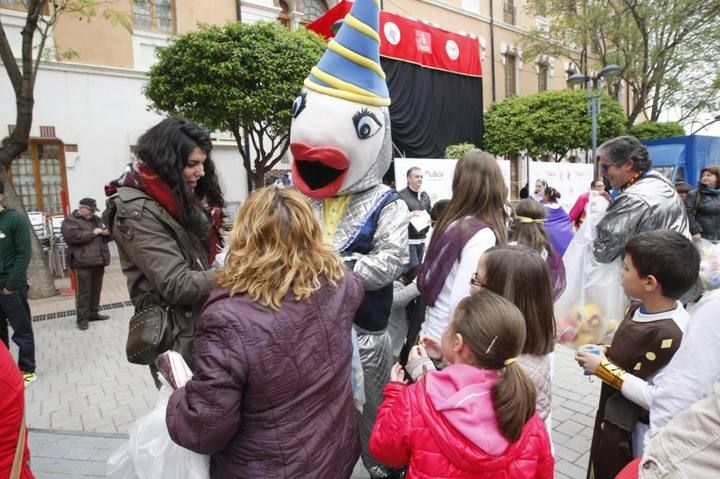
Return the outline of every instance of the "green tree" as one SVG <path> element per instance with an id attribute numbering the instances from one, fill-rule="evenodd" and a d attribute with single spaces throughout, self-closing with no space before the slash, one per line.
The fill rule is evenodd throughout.
<path id="1" fill-rule="evenodd" d="M 471 143 L 461 143 L 447 146 L 445 152 L 445 158 L 450 159 L 460 159 L 466 152 L 474 150 L 479 148 L 477 146 Z"/>
<path id="2" fill-rule="evenodd" d="M 550 22 L 548 27 L 535 30 L 526 41 L 527 55 L 544 54 L 570 57 L 581 71 L 599 70 L 601 65 L 618 64 L 622 69 L 620 76 L 631 92 L 627 123 L 630 127 L 642 116 L 656 122 L 664 111 L 674 107 L 679 112 L 678 121 L 683 122 L 703 112 L 716 111 L 720 105 L 720 56 L 707 53 L 720 51 L 720 2 L 716 0 L 528 0 L 528 10 L 543 12 Z M 610 85 L 611 94 L 618 96 L 618 81 Z"/>
<path id="3" fill-rule="evenodd" d="M 256 187 L 264 186 L 264 176 L 287 153 L 292 104 L 302 87 L 303 81 L 322 54 L 325 44 L 319 36 L 305 29 L 292 32 L 276 23 L 261 22 L 253 24 L 233 23 L 223 27 L 205 26 L 198 31 L 179 36 L 167 47 L 158 52 L 158 62 L 151 68 L 145 92 L 155 110 L 173 115 L 181 115 L 215 130 L 228 131 L 233 134 L 245 168 Z M 249 133 L 250 145 L 245 144 L 243 132 Z M 249 152 L 251 144 L 254 155 Z"/>
<path id="4" fill-rule="evenodd" d="M 25 214 L 26 211 L 12 184 L 8 180 L 8 173 L 14 160 L 27 150 L 33 120 L 34 98 L 34 89 L 37 75 L 41 60 L 53 57 L 60 59 L 72 58 L 75 54 L 72 50 L 48 49 L 45 44 L 52 35 L 56 24 L 62 15 L 71 15 L 83 20 L 88 20 L 97 15 L 98 9 L 102 7 L 102 16 L 115 24 L 119 24 L 130 30 L 129 20 L 127 16 L 108 7 L 113 1 L 91 0 L 24 0 L 23 4 L 26 10 L 25 22 L 21 32 L 22 40 L 20 52 L 13 52 L 10 42 L 0 17 L 0 59 L 14 91 L 16 103 L 15 122 L 15 129 L 0 141 L 0 179 L 6 186 L 5 193 L 7 205 Z M 31 235 L 32 243 L 32 256 L 28 274 L 31 285 L 30 293 L 31 297 L 47 297 L 55 294 L 54 283 L 35 232 Z"/>
<path id="5" fill-rule="evenodd" d="M 492 105 L 485 117 L 485 127 L 484 144 L 487 151 L 499 155 L 505 155 L 524 152 L 533 158 L 550 153 L 559 162 L 570 150 L 578 148 L 589 148 L 591 144 L 591 118 L 587 111 L 587 100 L 585 92 L 572 90 L 545 91 L 534 95 L 518 97 L 509 97 Z M 608 95 L 602 94 L 600 99 L 601 109 L 598 119 L 598 143 L 625 132 L 625 118 L 621 106 Z"/>
<path id="6" fill-rule="evenodd" d="M 676 122 L 662 122 L 646 121 L 633 126 L 629 131 L 630 134 L 642 141 L 679 136 L 685 135 L 685 131 L 682 125 Z"/>

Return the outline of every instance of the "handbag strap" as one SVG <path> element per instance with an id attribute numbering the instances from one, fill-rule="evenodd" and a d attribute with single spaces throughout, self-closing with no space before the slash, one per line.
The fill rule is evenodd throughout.
<path id="1" fill-rule="evenodd" d="M 23 406 L 23 413 L 20 427 L 19 434 L 14 457 L 11 471 L 9 479 L 19 479 L 21 474 L 22 464 L 25 446 L 26 429 L 25 418 L 25 409 Z"/>

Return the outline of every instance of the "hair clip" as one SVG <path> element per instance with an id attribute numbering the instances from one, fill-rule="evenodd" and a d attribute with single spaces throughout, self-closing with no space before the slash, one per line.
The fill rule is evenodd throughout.
<path id="1" fill-rule="evenodd" d="M 495 343 L 496 339 L 497 341 L 497 336 L 495 336 L 486 350 L 486 352 L 484 353 L 488 354 Z"/>
<path id="2" fill-rule="evenodd" d="M 529 217 L 523 216 L 519 216 L 515 216 L 517 222 L 522 223 L 543 223 L 547 220 L 543 219 L 534 219 Z"/>

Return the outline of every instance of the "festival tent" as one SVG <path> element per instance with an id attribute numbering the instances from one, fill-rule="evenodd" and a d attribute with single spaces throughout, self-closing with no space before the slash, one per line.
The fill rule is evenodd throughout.
<path id="1" fill-rule="evenodd" d="M 386 75 L 391 101 L 390 109 L 393 142 L 396 156 L 419 158 L 442 158 L 446 147 L 453 144 L 469 142 L 480 146 L 483 134 L 483 109 L 482 74 L 478 38 L 450 32 L 413 19 L 382 11 L 380 15 L 380 46 L 381 64 Z M 350 1 L 343 0 L 307 27 L 326 38 L 332 37 L 353 5 Z"/>

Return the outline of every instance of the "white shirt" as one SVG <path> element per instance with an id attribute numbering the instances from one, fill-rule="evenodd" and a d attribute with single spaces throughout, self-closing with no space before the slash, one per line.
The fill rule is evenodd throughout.
<path id="1" fill-rule="evenodd" d="M 470 279 L 477 270 L 478 262 L 483 253 L 496 244 L 496 238 L 491 228 L 486 227 L 475 234 L 466 244 L 462 250 L 460 260 L 456 260 L 446 279 L 442 289 L 435 302 L 434 306 L 427 308 L 426 317 L 421 328 L 421 334 L 435 339 L 439 341 L 449 322 L 450 313 L 461 300 L 470 294 Z"/>

